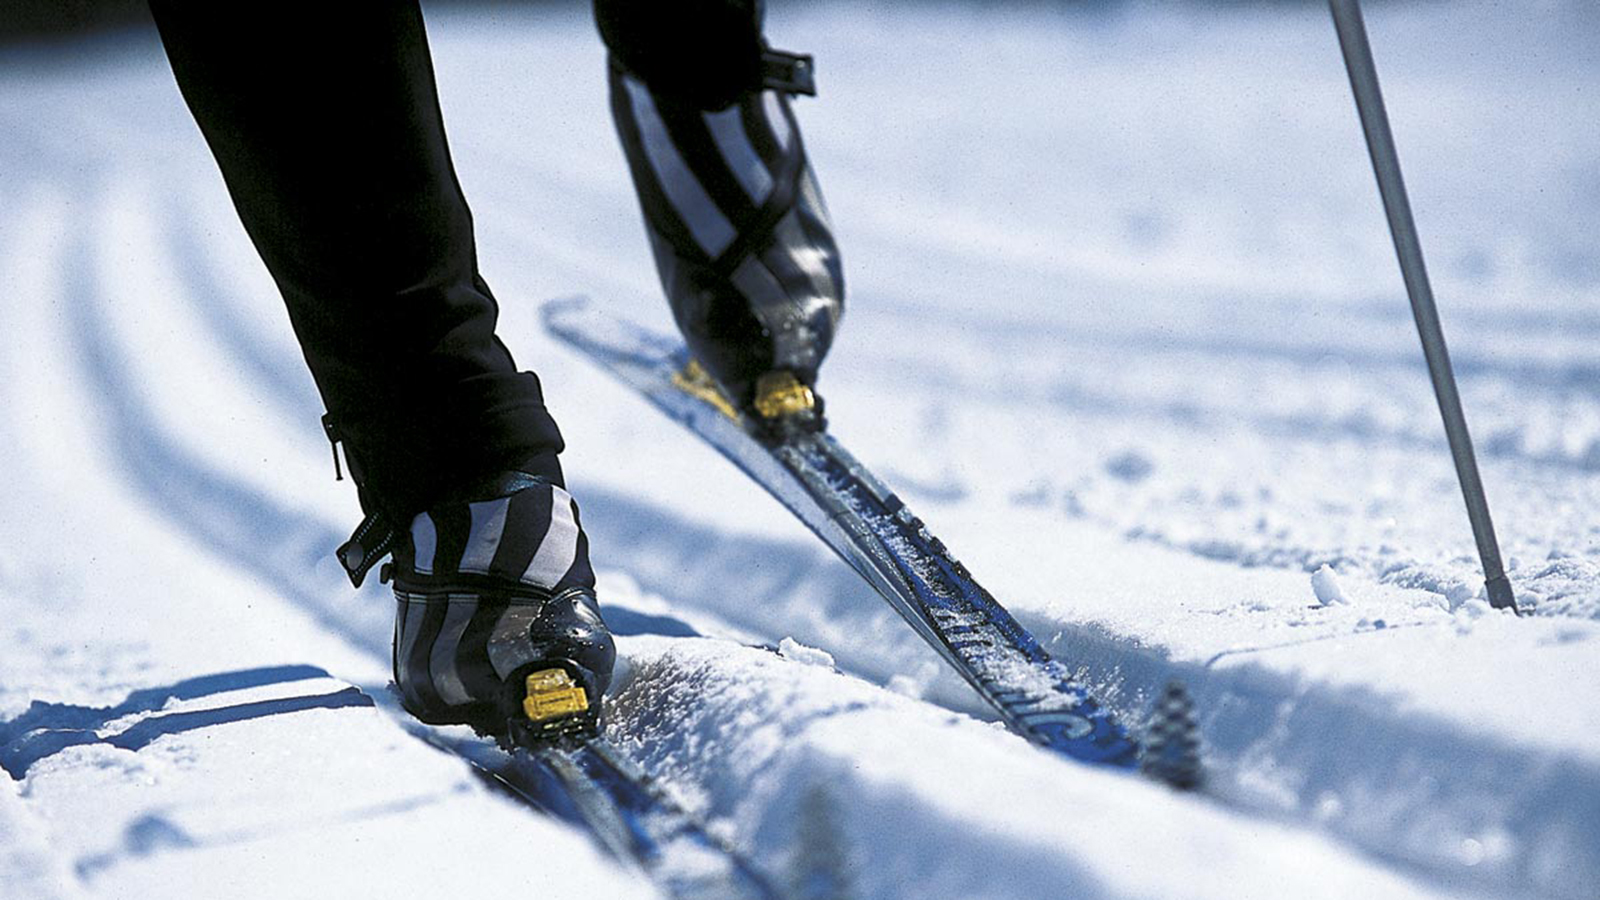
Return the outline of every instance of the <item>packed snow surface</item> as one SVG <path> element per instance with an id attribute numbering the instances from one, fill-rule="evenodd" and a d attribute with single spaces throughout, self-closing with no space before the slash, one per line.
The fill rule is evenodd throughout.
<path id="1" fill-rule="evenodd" d="M 846 897 L 1592 897 L 1600 865 L 1600 257 L 1592 223 L 1600 209 L 1600 15 L 1591 4 L 1372 4 L 1367 20 L 1501 542 L 1525 617 L 1490 610 L 1327 14 L 1320 4 L 771 4 L 772 42 L 818 54 L 823 97 L 798 106 L 845 252 L 851 306 L 822 382 L 834 433 L 892 486 L 1015 615 L 1133 724 L 1172 677 L 1196 699 L 1211 778 L 1199 797 L 1050 757 L 996 727 L 966 687 L 852 574 L 759 489 L 537 327 L 539 300 L 584 292 L 623 315 L 670 330 L 605 105 L 603 52 L 579 6 L 430 11 L 445 116 L 508 343 L 541 377 L 570 444 L 565 467 L 592 532 L 603 599 L 626 657 L 612 701 L 608 735 L 795 895 Z M 459 759 L 417 740 L 386 712 L 391 603 L 377 585 L 353 595 L 329 552 L 360 516 L 348 484 L 334 483 L 317 400 L 286 321 L 149 32 L 0 51 L 0 769 L 0 897 L 653 895 L 654 884 L 605 858 L 582 834 L 506 799 Z"/>

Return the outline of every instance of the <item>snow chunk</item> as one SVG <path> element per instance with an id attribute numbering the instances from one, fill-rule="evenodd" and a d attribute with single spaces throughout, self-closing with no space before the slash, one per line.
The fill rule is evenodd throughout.
<path id="1" fill-rule="evenodd" d="M 1313 573 L 1311 577 L 1312 588 L 1320 604 L 1325 606 L 1350 604 L 1350 600 L 1344 593 L 1338 581 L 1336 572 L 1331 566 L 1324 564 Z"/>
<path id="2" fill-rule="evenodd" d="M 835 661 L 832 655 L 823 650 L 803 645 L 791 637 L 785 637 L 779 643 L 778 647 L 780 655 L 787 659 L 809 665 L 813 665 L 831 669 L 835 668 Z"/>
<path id="3" fill-rule="evenodd" d="M 1445 596 L 1450 610 L 1459 610 L 1477 599 L 1477 590 L 1475 586 L 1466 582 L 1455 582 L 1445 588 Z"/>

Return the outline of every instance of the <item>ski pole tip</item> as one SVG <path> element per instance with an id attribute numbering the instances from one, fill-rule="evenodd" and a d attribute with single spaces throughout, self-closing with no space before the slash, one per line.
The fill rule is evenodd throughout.
<path id="1" fill-rule="evenodd" d="M 1522 614 L 1516 603 L 1512 587 L 1506 575 L 1503 573 L 1492 578 L 1486 580 L 1485 585 L 1491 607 L 1497 609 L 1509 609 L 1518 616 Z"/>

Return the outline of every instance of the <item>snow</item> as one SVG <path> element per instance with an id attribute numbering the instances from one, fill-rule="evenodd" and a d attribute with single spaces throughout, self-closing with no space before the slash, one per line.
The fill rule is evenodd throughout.
<path id="1" fill-rule="evenodd" d="M 785 637 L 780 641 L 778 646 L 779 654 L 786 659 L 809 665 L 818 666 L 831 669 L 835 667 L 835 662 L 832 656 L 824 650 L 803 645 L 791 637 Z"/>
<path id="2" fill-rule="evenodd" d="M 1311 586 L 1318 602 L 1325 606 L 1350 603 L 1339 582 L 1336 571 L 1330 565 L 1324 564 L 1311 574 Z"/>
<path id="3" fill-rule="evenodd" d="M 791 879 L 820 875 L 847 896 L 993 896 L 1260 897 L 1433 896 L 1431 891 L 1293 827 L 1186 800 L 1153 783 L 1093 770 L 1029 751 L 1021 738 L 816 667 L 787 665 L 758 650 L 730 645 L 639 637 L 626 644 L 641 674 L 615 700 L 612 729 L 617 738 L 640 741 L 644 761 L 690 782 L 719 784 L 705 802 L 729 817 L 738 833 L 749 834 L 758 857 L 786 861 Z M 804 868 L 818 860 L 799 851 L 817 843 L 834 847 L 821 874 Z M 661 722 L 662 707 L 678 708 L 682 715 Z M 1161 864 L 1141 864 L 1140 853 Z"/>
<path id="4" fill-rule="evenodd" d="M 823 98 L 798 105 L 844 248 L 852 303 L 822 384 L 835 434 L 890 483 L 1019 620 L 1132 722 L 1174 676 L 1194 695 L 1213 781 L 1202 798 L 1050 758 L 996 727 L 964 683 L 788 514 L 643 402 L 540 332 L 537 301 L 578 291 L 655 328 L 670 330 L 604 104 L 603 54 L 583 11 L 559 5 L 429 12 L 445 113 L 508 343 L 540 375 L 570 445 L 564 463 L 591 530 L 607 615 L 624 637 L 609 734 L 782 884 L 848 897 L 1588 897 L 1600 868 L 1600 357 L 1596 357 L 1600 122 L 1592 110 L 1600 20 L 1591 4 L 1371 4 L 1368 24 L 1490 499 L 1524 618 L 1490 609 L 1325 10 L 1318 5 L 772 5 L 773 42 L 818 54 Z M 349 485 L 333 482 L 314 392 L 282 313 L 149 33 L 0 53 L 0 643 L 0 896 L 79 898 L 165 895 L 438 897 L 521 890 L 552 896 L 649 896 L 654 888 L 567 827 L 512 803 L 393 719 L 387 689 L 391 601 L 377 585 L 352 595 L 330 552 L 359 517 Z"/>

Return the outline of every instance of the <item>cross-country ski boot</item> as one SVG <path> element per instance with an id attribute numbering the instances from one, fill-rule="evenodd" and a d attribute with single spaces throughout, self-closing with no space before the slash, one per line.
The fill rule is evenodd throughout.
<path id="1" fill-rule="evenodd" d="M 761 35 L 759 3 L 739 0 L 698 4 L 692 16 L 671 5 L 607 0 L 596 5 L 602 34 L 611 50 L 610 73 L 612 113 L 640 201 L 662 286 L 699 371 L 685 376 L 710 378 L 733 408 L 758 426 L 822 428 L 822 406 L 812 390 L 842 313 L 844 288 L 840 257 L 818 183 L 808 160 L 790 98 L 815 92 L 811 57 L 769 49 Z"/>
<path id="2" fill-rule="evenodd" d="M 563 488 L 537 476 L 509 471 L 455 500 L 441 503 L 414 518 L 407 532 L 392 532 L 387 541 L 366 523 L 340 552 L 354 579 L 385 552 L 393 551 L 393 562 L 383 573 L 393 586 L 397 604 L 393 662 L 395 681 L 406 710 L 428 724 L 465 724 L 508 743 L 527 746 L 568 736 L 592 735 L 598 731 L 602 697 L 611 680 L 616 647 L 598 609 L 587 544 L 575 502 Z"/>

